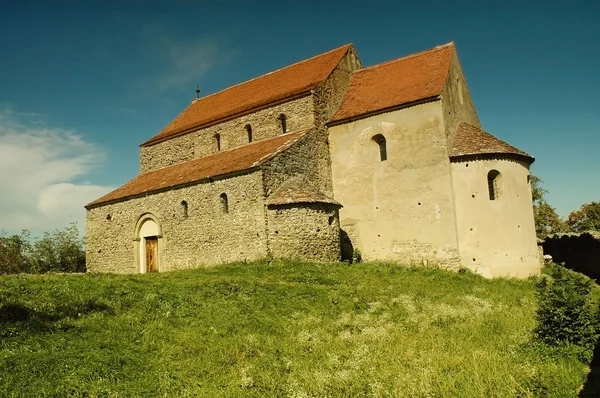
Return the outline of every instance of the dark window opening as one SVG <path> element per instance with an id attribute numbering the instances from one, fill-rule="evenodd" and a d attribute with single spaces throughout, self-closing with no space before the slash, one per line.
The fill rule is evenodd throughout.
<path id="1" fill-rule="evenodd" d="M 216 141 L 217 151 L 221 151 L 221 138 L 219 134 L 215 134 L 215 136 L 214 136 Z"/>
<path id="2" fill-rule="evenodd" d="M 223 213 L 227 213 L 229 212 L 228 199 L 227 195 L 224 193 L 223 192 L 220 196 L 221 204 Z"/>
<path id="3" fill-rule="evenodd" d="M 188 204 L 185 200 L 181 202 L 182 209 L 183 215 L 184 218 L 188 218 Z"/>
<path id="4" fill-rule="evenodd" d="M 500 190 L 501 174 L 496 170 L 491 170 L 488 174 L 487 179 L 488 183 L 489 199 L 492 200 L 497 200 L 500 195 Z"/>
<path id="5" fill-rule="evenodd" d="M 284 115 L 283 113 L 279 115 L 278 119 L 279 119 L 281 124 L 282 134 L 285 134 L 287 131 L 287 126 L 285 113 Z"/>
<path id="6" fill-rule="evenodd" d="M 386 140 L 384 136 L 380 134 L 379 134 L 377 135 L 376 135 L 372 138 L 375 143 L 379 146 L 380 158 L 381 161 L 386 161 L 387 159 L 387 155 Z"/>
<path id="7" fill-rule="evenodd" d="M 245 128 L 247 132 L 248 141 L 249 143 L 252 142 L 253 139 L 252 134 L 252 128 L 250 124 L 246 124 Z"/>

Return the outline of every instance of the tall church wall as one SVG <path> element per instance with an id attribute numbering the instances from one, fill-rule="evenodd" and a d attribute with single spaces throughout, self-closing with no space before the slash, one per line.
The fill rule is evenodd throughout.
<path id="1" fill-rule="evenodd" d="M 442 94 L 442 103 L 445 129 L 448 151 L 450 153 L 455 132 L 460 123 L 465 122 L 475 127 L 482 128 L 462 70 L 455 50 L 452 56 L 449 72 Z"/>
<path id="2" fill-rule="evenodd" d="M 377 115 L 331 127 L 329 132 L 334 192 L 334 198 L 344 206 L 340 211 L 340 223 L 343 235 L 347 234 L 354 248 L 360 250 L 366 260 L 389 260 L 415 264 L 435 264 L 451 267 L 458 266 L 459 258 L 450 169 L 441 104 L 436 101 Z M 386 139 L 387 160 L 381 161 L 380 147 L 373 138 L 380 134 Z"/>
<path id="3" fill-rule="evenodd" d="M 220 150 L 222 151 L 238 147 L 248 143 L 248 135 L 245 125 L 250 125 L 252 130 L 252 142 L 277 136 L 282 133 L 281 121 L 278 117 L 283 113 L 286 117 L 286 129 L 290 132 L 312 127 L 315 122 L 313 107 L 313 99 L 311 94 L 301 98 L 260 110 L 180 136 L 149 146 L 140 146 L 140 172 L 142 173 L 214 154 L 218 152 L 216 135 L 220 135 Z"/>
<path id="4" fill-rule="evenodd" d="M 321 203 L 300 203 L 284 205 L 269 206 L 268 217 L 269 250 L 272 256 L 278 258 L 298 258 L 310 260 L 329 262 L 335 262 L 340 260 L 340 248 L 339 225 L 337 206 Z"/>
<path id="5" fill-rule="evenodd" d="M 262 166 L 265 191 L 267 197 L 281 186 L 281 184 L 290 178 L 299 178 L 305 180 L 318 190 L 328 195 L 331 195 L 331 178 L 326 169 L 323 169 L 321 163 L 317 161 L 317 157 L 321 155 L 320 147 L 324 144 L 321 136 L 316 129 L 308 133 L 308 134 L 290 148 L 272 159 Z"/>
<path id="6" fill-rule="evenodd" d="M 162 239 L 159 243 L 160 271 L 188 268 L 234 261 L 259 259 L 267 256 L 267 237 L 262 180 L 262 174 L 258 171 L 212 182 L 180 188 L 93 208 L 87 212 L 86 242 L 86 258 L 88 272 L 139 273 L 139 260 L 134 238 L 137 222 L 143 214 L 150 213 L 157 219 L 162 229 Z M 221 196 L 224 192 L 227 196 L 228 212 L 224 212 Z M 185 217 L 182 201 L 187 201 L 187 217 Z"/>
<path id="7" fill-rule="evenodd" d="M 505 276 L 526 277 L 539 272 L 540 265 L 534 224 L 531 191 L 529 180 L 529 168 L 527 163 L 509 158 L 452 161 L 451 165 L 456 206 L 457 226 L 462 264 L 487 277 Z M 488 179 L 488 173 L 493 170 L 499 171 L 500 177 L 496 184 L 495 200 L 491 200 Z"/>
<path id="8" fill-rule="evenodd" d="M 333 187 L 331 181 L 331 165 L 327 129 L 326 124 L 338 109 L 341 104 L 349 86 L 352 72 L 363 67 L 354 50 L 351 47 L 330 75 L 322 84 L 315 89 L 314 96 L 314 107 L 316 132 L 317 136 L 314 142 L 314 156 L 312 161 L 322 175 L 319 179 L 318 188 L 324 193 L 328 195 L 333 195 Z"/>

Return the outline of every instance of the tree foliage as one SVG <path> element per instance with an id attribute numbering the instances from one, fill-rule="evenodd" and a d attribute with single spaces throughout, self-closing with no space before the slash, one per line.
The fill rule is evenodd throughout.
<path id="1" fill-rule="evenodd" d="M 537 295 L 538 301 L 536 335 L 539 340 L 549 345 L 572 344 L 582 347 L 584 351 L 584 358 L 587 362 L 590 358 L 598 337 L 598 309 L 594 301 L 592 293 L 594 286 L 593 281 L 579 273 L 568 270 L 558 264 L 552 264 L 547 268 L 551 278 L 545 277 L 541 278 L 537 285 Z"/>
<path id="2" fill-rule="evenodd" d="M 570 213 L 567 219 L 566 223 L 571 231 L 580 233 L 587 231 L 600 231 L 600 202 L 590 202 L 582 205 L 580 209 Z"/>
<path id="3" fill-rule="evenodd" d="M 5 232 L 0 233 L 0 274 L 21 273 L 73 272 L 85 272 L 85 253 L 83 240 L 79 235 L 79 231 L 75 222 L 62 230 L 56 230 L 49 232 L 44 232 L 42 236 L 32 241 L 29 231 L 25 230 L 19 235 L 7 236 Z"/>
<path id="4" fill-rule="evenodd" d="M 531 174 L 531 186 L 535 225 L 536 233 L 538 237 L 542 238 L 549 234 L 568 231 L 565 223 L 556 212 L 555 208 L 548 203 L 545 199 L 546 190 L 542 188 L 542 179 Z"/>

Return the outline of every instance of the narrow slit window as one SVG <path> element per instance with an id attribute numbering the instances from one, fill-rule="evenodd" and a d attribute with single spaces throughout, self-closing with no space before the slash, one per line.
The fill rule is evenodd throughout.
<path id="1" fill-rule="evenodd" d="M 182 211 L 183 218 L 188 218 L 188 205 L 187 201 L 183 200 L 181 203 Z"/>
<path id="2" fill-rule="evenodd" d="M 496 200 L 500 197 L 501 191 L 501 173 L 496 170 L 491 170 L 488 174 L 487 179 L 488 183 L 489 199 L 492 200 Z"/>
<path id="3" fill-rule="evenodd" d="M 381 134 L 377 134 L 379 135 L 375 135 L 372 139 L 378 146 L 379 147 L 380 161 L 386 161 L 387 159 L 387 152 L 386 141 L 385 137 Z"/>
<path id="4" fill-rule="evenodd" d="M 228 213 L 229 211 L 228 199 L 227 194 L 223 193 L 220 195 L 220 199 L 223 213 Z"/>
<path id="5" fill-rule="evenodd" d="M 220 134 L 215 134 L 215 136 L 217 151 L 221 151 L 221 138 Z"/>
<path id="6" fill-rule="evenodd" d="M 287 130 L 287 123 L 285 114 L 280 114 L 278 118 L 280 120 L 281 126 L 282 134 L 286 134 Z"/>
<path id="7" fill-rule="evenodd" d="M 245 128 L 247 133 L 248 141 L 248 143 L 252 142 L 253 138 L 252 133 L 252 128 L 250 124 L 246 124 Z"/>

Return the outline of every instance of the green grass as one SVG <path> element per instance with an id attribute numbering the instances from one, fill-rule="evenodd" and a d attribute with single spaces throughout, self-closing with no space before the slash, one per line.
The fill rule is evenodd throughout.
<path id="1" fill-rule="evenodd" d="M 471 274 L 377 263 L 327 265 L 296 262 L 267 261 L 150 275 L 84 275 L 6 276 L 0 278 L 0 396 L 104 396 L 205 396 L 209 397 L 268 396 L 482 397 L 577 396 L 576 392 L 586 379 L 586 367 L 571 354 L 531 343 L 531 334 L 535 321 L 535 280 L 487 280 Z"/>

